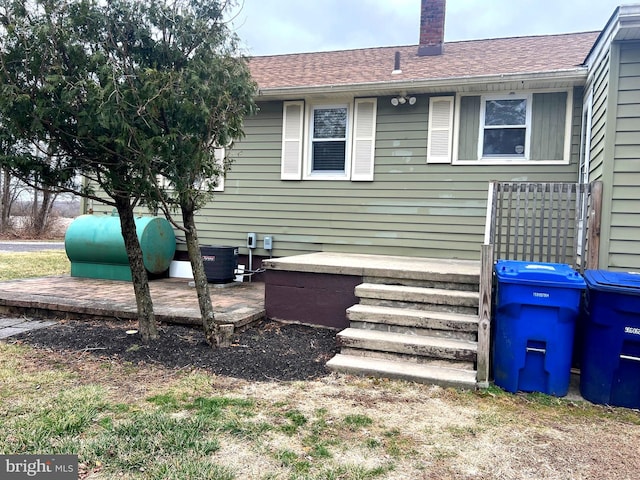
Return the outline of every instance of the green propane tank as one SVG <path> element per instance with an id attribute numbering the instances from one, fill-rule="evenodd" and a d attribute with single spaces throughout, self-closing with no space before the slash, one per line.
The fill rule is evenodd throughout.
<path id="1" fill-rule="evenodd" d="M 119 215 L 115 214 L 110 216 L 84 215 L 77 217 L 68 227 L 65 234 L 65 251 L 71 263 L 71 276 L 93 278 L 132 281 L 131 272 L 122 234 Z M 163 217 L 139 217 L 135 219 L 137 235 L 142 250 L 144 266 L 150 274 L 158 275 L 166 271 L 173 259 L 176 247 L 175 235 L 170 223 Z"/>

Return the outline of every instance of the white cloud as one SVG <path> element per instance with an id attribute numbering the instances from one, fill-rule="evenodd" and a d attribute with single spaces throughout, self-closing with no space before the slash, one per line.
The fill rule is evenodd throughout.
<path id="1" fill-rule="evenodd" d="M 481 3 L 475 0 L 450 0 L 447 5 L 447 29 L 446 36 L 448 40 L 455 40 L 545 34 L 601 30 L 620 2 L 615 0 L 599 0 L 595 2 L 586 2 L 582 0 L 520 0 L 516 3 L 511 0 L 493 0 Z"/>
<path id="2" fill-rule="evenodd" d="M 419 35 L 420 0 L 244 0 L 244 5 L 233 22 L 249 54 L 257 55 L 417 44 Z M 446 41 L 597 30 L 602 29 L 620 1 L 613 0 L 584 1 L 579 0 L 448 0 L 445 35 Z"/>

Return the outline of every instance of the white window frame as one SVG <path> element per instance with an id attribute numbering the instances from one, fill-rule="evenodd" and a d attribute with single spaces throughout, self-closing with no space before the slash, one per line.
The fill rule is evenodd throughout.
<path id="1" fill-rule="evenodd" d="M 214 157 L 215 161 L 220 167 L 220 174 L 217 178 L 217 185 L 213 188 L 212 192 L 224 192 L 224 184 L 226 175 L 224 171 L 224 162 L 226 154 L 226 147 L 214 147 Z M 156 177 L 157 184 L 162 189 L 172 190 L 173 188 L 172 183 L 164 176 L 159 173 Z M 208 189 L 212 181 L 216 180 L 212 178 L 208 178 L 203 180 L 200 185 L 201 190 Z"/>
<path id="2" fill-rule="evenodd" d="M 532 111 L 533 104 L 532 101 L 532 93 L 526 94 L 488 95 L 481 96 L 480 115 L 480 121 L 478 143 L 478 158 L 490 161 L 495 160 L 530 161 L 530 147 Z M 495 100 L 526 100 L 525 131 L 525 142 L 523 155 L 510 157 L 509 155 L 484 155 L 484 134 L 486 129 L 510 129 L 508 128 L 520 129 L 524 127 L 521 125 L 513 126 L 507 125 L 486 127 L 486 108 L 487 102 Z"/>
<path id="3" fill-rule="evenodd" d="M 219 165 L 220 169 L 220 174 L 216 177 L 207 178 L 202 180 L 200 187 L 201 190 L 208 190 L 211 184 L 217 181 L 217 185 L 215 185 L 212 191 L 215 192 L 224 192 L 224 188 L 225 178 L 226 174 L 224 170 L 224 162 L 226 154 L 226 147 L 214 147 L 214 156 L 215 162 Z"/>
<path id="4" fill-rule="evenodd" d="M 513 95 L 509 93 L 497 94 L 461 93 L 456 94 L 453 147 L 453 165 L 569 165 L 571 160 L 573 114 L 573 88 L 549 88 L 523 91 Z M 527 125 L 525 158 L 519 157 L 482 157 L 484 135 L 484 112 L 487 99 L 501 99 L 516 98 L 525 94 L 530 98 L 527 110 Z M 564 158 L 560 160 L 530 160 L 530 140 L 533 109 L 533 95 L 537 93 L 562 93 L 567 92 L 565 120 L 564 149 Z M 458 160 L 458 154 L 460 131 L 459 132 L 461 100 L 465 96 L 481 96 L 481 114 L 478 136 L 478 160 Z"/>
<path id="5" fill-rule="evenodd" d="M 309 104 L 306 112 L 305 131 L 305 142 L 303 163 L 304 167 L 303 179 L 308 180 L 349 180 L 351 177 L 351 158 L 352 134 L 354 118 L 353 111 L 353 102 L 331 104 L 317 103 Z M 346 132 L 345 137 L 345 165 L 344 170 L 328 171 L 314 171 L 312 159 L 313 151 L 313 145 L 314 111 L 320 109 L 330 109 L 333 108 L 346 108 L 347 112 Z M 323 139 L 329 141 L 333 139 Z"/>
<path id="6" fill-rule="evenodd" d="M 593 121 L 593 85 L 586 94 L 583 103 L 580 151 L 578 174 L 578 183 L 584 184 L 588 184 L 590 179 L 591 146 Z M 577 229 L 577 256 L 581 256 L 585 240 L 586 228 L 584 221 L 586 215 L 587 203 L 586 201 L 581 204 L 581 209 Z"/>
<path id="7" fill-rule="evenodd" d="M 216 162 L 220 167 L 220 174 L 217 179 L 218 181 L 216 185 L 213 190 L 215 192 L 224 192 L 224 188 L 226 173 L 224 170 L 224 163 L 227 151 L 225 147 L 216 147 L 214 150 L 214 157 Z"/>

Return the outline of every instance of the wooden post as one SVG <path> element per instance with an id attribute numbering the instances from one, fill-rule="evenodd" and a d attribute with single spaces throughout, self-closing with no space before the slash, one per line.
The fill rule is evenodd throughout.
<path id="1" fill-rule="evenodd" d="M 491 181 L 489 184 L 487 198 L 487 204 L 485 222 L 484 244 L 493 243 L 493 238 L 495 234 L 496 206 L 496 196 L 497 182 Z"/>
<path id="2" fill-rule="evenodd" d="M 574 215 L 573 254 L 573 268 L 583 273 L 586 261 L 585 253 L 587 218 L 588 195 L 591 187 L 587 184 L 580 183 L 576 185 L 577 191 Z M 579 240 L 582 235 L 582 241 Z M 579 227 L 582 226 L 582 231 Z"/>
<path id="3" fill-rule="evenodd" d="M 590 206 L 589 211 L 587 231 L 587 256 L 586 269 L 599 269 L 599 264 L 600 234 L 601 226 L 602 201 L 603 189 L 603 185 L 601 181 L 596 181 L 591 184 Z"/>
<path id="4" fill-rule="evenodd" d="M 483 244 L 481 248 L 481 260 L 480 283 L 479 291 L 480 295 L 478 336 L 477 357 L 477 387 L 486 389 L 489 385 L 490 347 L 491 323 L 492 286 L 493 284 L 493 245 L 489 244 Z"/>

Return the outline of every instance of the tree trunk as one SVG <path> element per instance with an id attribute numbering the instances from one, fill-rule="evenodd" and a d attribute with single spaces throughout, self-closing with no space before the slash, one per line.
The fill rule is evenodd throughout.
<path id="1" fill-rule="evenodd" d="M 147 344 L 158 338 L 158 332 L 154 314 L 147 273 L 143 261 L 143 257 L 141 247 L 137 236 L 133 208 L 128 197 L 119 197 L 115 198 L 116 207 L 120 217 L 121 229 L 129 261 L 136 300 L 139 326 L 139 331 L 143 342 Z"/>
<path id="2" fill-rule="evenodd" d="M 219 334 L 219 327 L 215 322 L 214 313 L 210 293 L 209 285 L 206 276 L 202 255 L 200 250 L 192 202 L 186 201 L 182 201 L 181 206 L 187 248 L 193 272 L 205 338 L 208 344 L 212 346 L 220 346 L 221 340 Z"/>
<path id="3" fill-rule="evenodd" d="M 36 226 L 35 221 L 37 214 L 39 202 L 39 192 L 36 188 L 30 189 L 33 196 L 33 200 L 32 200 L 30 217 L 26 220 L 31 223 L 29 225 L 31 232 L 35 231 Z"/>
<path id="4" fill-rule="evenodd" d="M 34 218 L 34 233 L 38 238 L 45 232 L 49 219 L 55 197 L 51 192 L 47 190 L 42 190 L 42 201 L 38 208 Z"/>
<path id="5" fill-rule="evenodd" d="M 10 173 L 6 168 L 2 172 L 2 181 L 0 199 L 1 204 L 0 219 L 0 231 L 4 232 L 10 226 L 10 215 L 12 203 L 11 192 L 11 177 Z"/>

